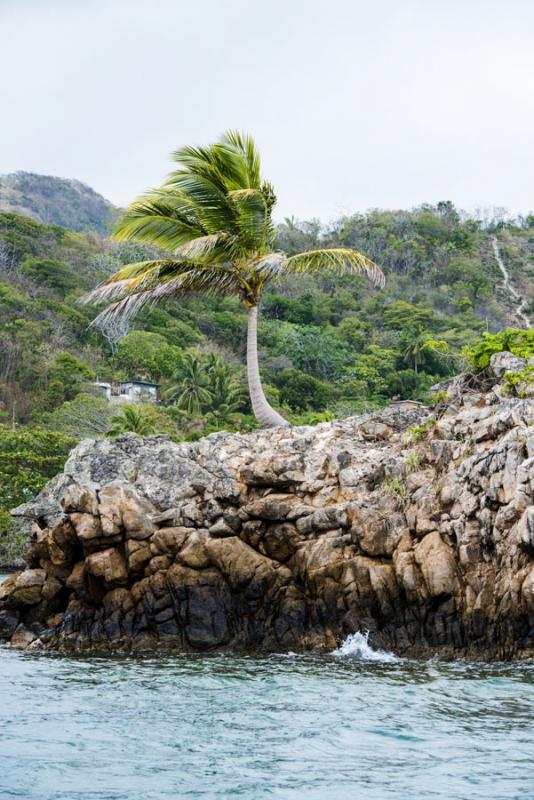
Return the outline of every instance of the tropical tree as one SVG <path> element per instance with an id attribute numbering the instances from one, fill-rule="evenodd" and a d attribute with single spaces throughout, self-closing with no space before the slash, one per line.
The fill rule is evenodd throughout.
<path id="1" fill-rule="evenodd" d="M 415 327 L 408 330 L 405 335 L 403 345 L 402 356 L 405 363 L 413 363 L 414 372 L 417 374 L 419 366 L 425 363 L 427 357 L 432 354 L 444 354 L 448 353 L 448 344 L 444 341 L 434 339 L 430 333 L 421 327 Z"/>
<path id="2" fill-rule="evenodd" d="M 110 436 L 116 436 L 128 432 L 134 432 L 141 436 L 147 436 L 156 433 L 156 423 L 153 415 L 150 411 L 142 407 L 130 404 L 125 404 L 121 409 L 120 413 L 110 418 L 111 427 L 107 434 Z"/>
<path id="3" fill-rule="evenodd" d="M 209 403 L 211 396 L 208 386 L 209 382 L 207 370 L 200 357 L 193 353 L 188 352 L 181 357 L 179 369 L 174 377 L 175 383 L 166 391 L 166 395 L 170 400 L 175 400 L 178 407 L 190 414 L 200 413 L 203 405 Z"/>
<path id="4" fill-rule="evenodd" d="M 104 321 L 114 316 L 130 320 L 145 307 L 192 292 L 236 295 L 248 309 L 247 372 L 252 408 L 259 423 L 264 426 L 287 425 L 287 421 L 271 407 L 265 397 L 260 378 L 257 351 L 257 328 L 258 308 L 266 281 L 290 273 L 311 273 L 321 270 L 345 270 L 366 275 L 377 285 L 383 285 L 384 277 L 380 268 L 359 252 L 346 248 L 318 249 L 290 256 L 273 250 L 275 234 L 272 215 L 276 199 L 272 185 L 262 178 L 258 151 L 251 136 L 229 131 L 215 144 L 204 147 L 185 147 L 172 154 L 179 166 L 161 187 L 147 192 L 131 204 L 116 225 L 114 237 L 121 240 L 133 239 L 159 247 L 169 253 L 160 258 L 128 264 L 110 277 L 88 296 L 87 300 L 111 302 L 95 321 Z"/>
<path id="5" fill-rule="evenodd" d="M 213 419 L 221 424 L 234 423 L 237 415 L 244 405 L 243 387 L 239 379 L 231 370 L 227 363 L 217 356 L 212 354 L 209 358 L 207 369 L 210 385 L 210 399 L 206 409 Z"/>

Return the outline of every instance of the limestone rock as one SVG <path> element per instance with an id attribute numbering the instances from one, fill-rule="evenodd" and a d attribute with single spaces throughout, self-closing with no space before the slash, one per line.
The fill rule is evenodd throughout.
<path id="1" fill-rule="evenodd" d="M 358 428 L 358 432 L 363 436 L 363 438 L 369 441 L 380 441 L 382 440 L 387 441 L 391 436 L 393 432 L 392 428 L 388 425 L 382 422 L 370 420 L 365 422 Z"/>

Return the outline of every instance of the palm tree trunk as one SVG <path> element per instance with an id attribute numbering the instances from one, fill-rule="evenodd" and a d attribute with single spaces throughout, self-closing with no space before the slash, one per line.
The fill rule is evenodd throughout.
<path id="1" fill-rule="evenodd" d="M 263 427 L 288 426 L 288 422 L 269 405 L 263 390 L 259 371 L 257 347 L 257 325 L 258 307 L 254 306 L 249 309 L 247 344 L 247 372 L 249 391 L 253 412 L 259 424 Z"/>

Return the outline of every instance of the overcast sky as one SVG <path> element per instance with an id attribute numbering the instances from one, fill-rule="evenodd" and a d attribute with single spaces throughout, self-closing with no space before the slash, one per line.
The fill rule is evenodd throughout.
<path id="1" fill-rule="evenodd" d="M 398 209 L 449 198 L 461 208 L 498 205 L 522 212 L 534 209 L 534 0 L 200 0 L 0 0 L 0 173 L 23 170 L 81 179 L 115 203 L 123 206 L 144 189 L 161 183 L 170 168 L 169 153 L 182 144 L 209 143 L 228 127 L 247 130 L 255 136 L 263 156 L 264 173 L 274 182 L 279 200 L 277 216 L 330 219 L 336 215 L 376 207 Z"/>

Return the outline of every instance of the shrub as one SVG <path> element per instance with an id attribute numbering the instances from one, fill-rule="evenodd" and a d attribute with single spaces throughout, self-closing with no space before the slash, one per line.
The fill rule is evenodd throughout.
<path id="1" fill-rule="evenodd" d="M 508 328 L 495 334 L 484 333 L 481 339 L 472 347 L 467 349 L 466 354 L 469 360 L 476 371 L 480 371 L 488 366 L 492 355 L 499 352 L 506 351 L 523 358 L 529 358 L 534 356 L 534 328 L 523 330 L 515 328 Z"/>
<path id="2" fill-rule="evenodd" d="M 308 410 L 323 411 L 332 397 L 333 392 L 331 386 L 326 382 L 309 375 L 296 369 L 285 369 L 280 371 L 276 378 L 279 388 L 281 403 L 297 411 L 304 411 Z"/>
<path id="3" fill-rule="evenodd" d="M 75 440 L 60 433 L 42 430 L 38 428 L 12 431 L 5 426 L 0 426 L 0 511 L 8 511 L 15 506 L 28 501 L 53 477 L 62 469 L 70 450 L 75 444 Z"/>

